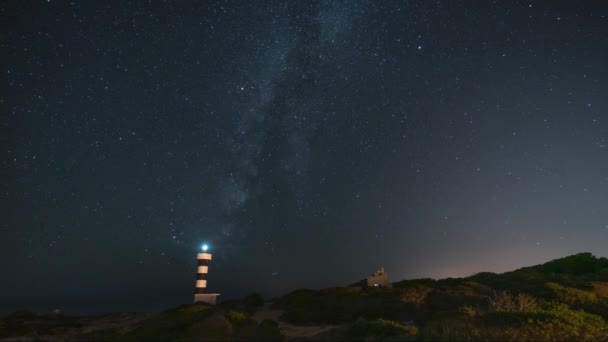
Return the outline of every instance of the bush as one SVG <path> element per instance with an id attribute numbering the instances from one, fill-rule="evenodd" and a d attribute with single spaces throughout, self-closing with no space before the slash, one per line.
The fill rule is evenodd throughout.
<path id="1" fill-rule="evenodd" d="M 257 336 L 258 340 L 265 341 L 279 341 L 283 340 L 283 337 L 278 326 L 278 323 L 272 320 L 265 320 L 260 323 Z"/>
<path id="2" fill-rule="evenodd" d="M 546 286 L 553 291 L 556 299 L 561 302 L 572 305 L 582 305 L 593 304 L 597 303 L 597 296 L 593 292 L 581 290 L 573 288 L 565 287 L 559 284 L 553 283 L 547 283 Z"/>
<path id="3" fill-rule="evenodd" d="M 608 341 L 608 324 L 601 317 L 581 311 L 574 310 L 563 304 L 550 304 L 544 308 L 531 312 L 492 312 L 479 316 L 475 320 L 443 319 L 431 322 L 426 325 L 420 336 L 422 340 L 455 340 L 478 341 Z"/>
<path id="4" fill-rule="evenodd" d="M 567 340 L 590 341 L 608 341 L 608 324 L 601 317 L 578 310 L 572 310 L 567 305 L 561 304 L 553 304 L 541 312 L 550 317 L 550 319 L 543 321 L 539 321 L 537 331 L 532 330 L 533 333 L 540 338 L 545 338 L 553 340 Z"/>
<path id="5" fill-rule="evenodd" d="M 539 305 L 537 300 L 535 297 L 528 295 L 524 293 L 519 293 L 516 298 L 516 307 L 517 311 L 522 312 L 529 312 L 537 310 Z"/>
<path id="6" fill-rule="evenodd" d="M 234 325 L 239 325 L 245 323 L 248 319 L 248 318 L 244 313 L 236 311 L 228 310 L 225 315 L 228 320 Z"/>
<path id="7" fill-rule="evenodd" d="M 271 320 L 265 320 L 260 323 L 259 324 L 252 320 L 247 320 L 244 324 L 240 324 L 235 331 L 232 339 L 238 341 L 282 341 L 283 337 L 277 323 Z"/>
<path id="8" fill-rule="evenodd" d="M 348 340 L 353 341 L 381 341 L 389 339 L 394 340 L 398 339 L 401 340 L 409 339 L 414 340 L 418 332 L 416 326 L 404 325 L 393 321 L 380 319 L 370 321 L 362 319 L 358 319 L 357 321 L 344 327 L 343 330 L 344 337 Z"/>
<path id="9" fill-rule="evenodd" d="M 393 287 L 396 288 L 408 288 L 412 287 L 423 286 L 432 288 L 437 284 L 437 280 L 432 279 L 428 278 L 424 278 L 420 279 L 404 280 L 394 283 L 393 282 Z"/>
<path id="10" fill-rule="evenodd" d="M 488 294 L 492 291 L 485 286 L 472 282 L 467 282 L 452 280 L 453 284 L 445 283 L 427 295 L 426 302 L 429 309 L 435 312 L 457 310 L 461 307 L 467 305 L 476 307 L 486 304 Z"/>
<path id="11" fill-rule="evenodd" d="M 608 282 L 594 282 L 593 284 L 592 282 L 593 292 L 597 297 L 602 298 L 608 298 Z"/>
<path id="12" fill-rule="evenodd" d="M 512 295 L 507 291 L 494 292 L 494 294 L 488 298 L 489 310 L 497 312 L 530 312 L 536 310 L 538 307 L 538 302 L 535 298 L 524 293 L 520 293 L 516 295 Z"/>
<path id="13" fill-rule="evenodd" d="M 254 293 L 247 296 L 245 298 L 234 300 L 223 301 L 219 306 L 229 310 L 233 310 L 242 311 L 249 315 L 251 315 L 256 311 L 257 307 L 264 305 L 264 300 L 262 296 Z"/>
<path id="14" fill-rule="evenodd" d="M 420 285 L 416 284 L 416 285 L 409 287 L 401 289 L 395 289 L 399 297 L 400 301 L 407 303 L 414 304 L 418 306 L 422 305 L 425 301 L 428 295 L 433 289 L 424 285 Z"/>
<path id="15" fill-rule="evenodd" d="M 363 291 L 353 288 L 332 288 L 318 291 L 306 290 L 296 290 L 275 303 L 275 307 L 284 310 L 284 318 L 291 323 L 300 324 L 316 323 L 325 324 L 333 324 L 353 321 L 359 317 L 370 319 L 381 318 L 398 319 L 405 311 L 404 305 L 394 296 L 394 292 L 390 289 L 369 288 Z"/>
<path id="16" fill-rule="evenodd" d="M 148 320 L 129 334 L 139 340 L 173 340 L 187 337 L 188 331 L 195 323 L 200 322 L 218 312 L 219 308 L 202 303 L 181 306 L 175 309 L 166 311 L 157 317 Z"/>
<path id="17" fill-rule="evenodd" d="M 256 307 L 264 305 L 264 300 L 262 296 L 256 293 L 247 296 L 243 301 L 245 305 L 246 306 L 250 308 L 256 308 Z"/>
<path id="18" fill-rule="evenodd" d="M 459 312 L 463 314 L 468 317 L 473 318 L 477 316 L 478 316 L 479 312 L 475 308 L 471 306 L 466 305 L 460 308 L 459 307 Z"/>
<path id="19" fill-rule="evenodd" d="M 0 322 L 0 338 L 20 336 L 29 336 L 60 335 L 67 330 L 80 328 L 83 324 L 78 318 L 62 316 L 37 314 L 29 311 L 17 311 L 3 318 Z"/>
<path id="20" fill-rule="evenodd" d="M 581 253 L 559 259 L 557 259 L 535 267 L 545 273 L 552 273 L 574 275 L 579 275 L 599 273 L 603 271 L 603 269 L 608 268 L 608 259 L 604 258 L 597 258 L 590 253 Z"/>

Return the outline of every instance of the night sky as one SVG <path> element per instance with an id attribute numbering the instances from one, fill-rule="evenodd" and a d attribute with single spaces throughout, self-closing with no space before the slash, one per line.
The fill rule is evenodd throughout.
<path id="1" fill-rule="evenodd" d="M 367 1 L 363 0 L 221 1 L 12 1 L 0 3 L 0 125 L 1 157 L 0 238 L 0 309 L 27 308 L 104 311 L 157 309 L 191 302 L 195 284 L 197 251 L 207 241 L 213 254 L 208 289 L 227 299 L 258 291 L 269 298 L 303 287 L 315 288 L 351 284 L 383 266 L 392 280 L 419 277 L 459 277 L 482 271 L 501 272 L 584 251 L 608 257 L 608 5 L 603 1 Z"/>

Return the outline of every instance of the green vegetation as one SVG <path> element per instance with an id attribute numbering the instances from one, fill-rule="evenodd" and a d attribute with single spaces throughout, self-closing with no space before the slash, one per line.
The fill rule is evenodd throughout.
<path id="1" fill-rule="evenodd" d="M 192 336 L 196 336 L 197 332 L 209 331 L 213 333 L 209 337 L 216 338 L 228 337 L 231 332 L 231 326 L 225 318 L 222 321 L 221 312 L 217 307 L 201 304 L 195 305 L 185 305 L 172 310 L 166 311 L 159 316 L 146 321 L 140 326 L 128 334 L 128 337 L 133 337 L 137 340 L 157 340 L 161 341 L 182 339 Z"/>
<path id="2" fill-rule="evenodd" d="M 556 300 L 570 305 L 575 306 L 589 304 L 593 304 L 597 303 L 597 297 L 594 292 L 577 289 L 566 287 L 556 283 L 547 283 L 546 286 L 553 291 Z"/>
<path id="3" fill-rule="evenodd" d="M 566 305 L 551 303 L 541 309 L 529 312 L 488 312 L 471 319 L 456 316 L 449 319 L 440 319 L 431 321 L 426 324 L 419 335 L 419 339 L 425 341 L 461 340 L 474 341 L 486 341 L 490 340 L 503 341 L 608 341 L 608 326 L 605 320 L 598 316 L 577 310 L 573 310 Z"/>
<path id="4" fill-rule="evenodd" d="M 242 299 L 238 300 L 233 300 L 222 302 L 220 306 L 227 309 L 236 310 L 245 312 L 249 314 L 253 314 L 260 305 L 261 307 L 264 303 L 264 300 L 262 296 L 258 294 L 254 293 L 249 295 Z"/>
<path id="5" fill-rule="evenodd" d="M 418 331 L 416 327 L 408 325 L 404 325 L 391 321 L 380 319 L 369 321 L 359 319 L 354 323 L 346 325 L 344 329 L 344 336 L 349 340 L 354 341 L 359 340 L 364 341 L 373 338 L 380 340 L 393 339 L 402 339 L 415 337 Z"/>
<path id="6" fill-rule="evenodd" d="M 60 335 L 65 331 L 69 329 L 82 327 L 82 323 L 78 320 L 74 318 L 57 315 L 49 315 L 43 316 L 27 311 L 20 311 L 11 314 L 3 318 L 0 322 L 0 338 L 15 336 L 28 336 L 37 335 L 56 336 Z"/>
<path id="7" fill-rule="evenodd" d="M 60 340 L 77 341 L 121 341 L 125 342 L 136 341 L 221 341 L 229 340 L 250 341 L 281 341 L 283 338 L 276 322 L 266 320 L 258 324 L 246 313 L 200 303 L 189 305 L 185 305 L 142 320 L 137 324 L 131 327 L 120 325 L 112 328 L 88 329 L 78 329 L 89 323 L 84 319 L 73 317 L 59 317 L 21 312 L 7 316 L 0 323 L 0 338 L 9 337 L 24 336 L 44 340 L 56 336 L 61 336 Z M 71 333 L 66 330 L 72 328 Z"/>
<path id="8" fill-rule="evenodd" d="M 485 272 L 466 278 L 434 280 L 430 279 L 406 280 L 394 283 L 394 289 L 378 289 L 334 288 L 317 291 L 309 290 L 297 290 L 278 301 L 275 306 L 285 311 L 284 318 L 292 323 L 321 324 L 343 324 L 324 337 L 328 340 L 336 338 L 368 340 L 400 340 L 439 341 L 454 340 L 477 341 L 497 340 L 504 341 L 608 341 L 608 259 L 597 258 L 588 253 L 582 253 L 536 266 L 523 268 L 515 271 L 499 274 Z M 398 326 L 418 328 L 402 335 L 393 333 Z M 404 322 L 410 322 L 416 325 L 412 326 Z"/>
<path id="9" fill-rule="evenodd" d="M 299 336 L 297 340 L 332 341 L 336 340 L 361 341 L 608 341 L 608 260 L 583 253 L 503 274 L 481 273 L 465 278 L 403 280 L 395 283 L 393 289 L 375 288 L 341 287 L 318 290 L 298 289 L 273 303 L 273 309 L 283 311 L 282 319 L 293 325 L 314 326 L 316 335 L 307 337 Z M 101 329 L 82 329 L 89 323 L 84 319 L 54 315 L 41 315 L 25 312 L 17 312 L 0 320 L 0 338 L 26 336 L 34 340 L 60 337 L 64 340 L 127 341 L 188 341 L 197 340 L 280 341 L 285 339 L 277 322 L 266 320 L 258 323 L 250 317 L 263 303 L 262 297 L 254 294 L 240 300 L 226 302 L 216 306 L 202 304 L 186 305 L 157 314 L 136 318 L 123 313 L 130 324 Z M 325 329 L 317 329 L 319 325 L 334 325 Z"/>
<path id="10" fill-rule="evenodd" d="M 418 330 L 415 326 L 400 323 L 388 320 L 379 319 L 373 320 L 366 320 L 360 318 L 354 322 L 346 324 L 323 335 L 318 339 L 329 341 L 417 341 Z"/>
<path id="11" fill-rule="evenodd" d="M 250 318 L 246 313 L 232 310 L 227 310 L 219 306 L 211 306 L 201 303 L 196 304 L 183 306 L 176 309 L 167 311 L 158 317 L 146 321 L 139 327 L 123 336 L 125 340 L 166 341 L 217 340 L 262 341 L 279 341 L 283 339 L 276 322 L 264 321 L 259 324 Z"/>
<path id="12" fill-rule="evenodd" d="M 354 321 L 360 317 L 372 319 L 377 318 L 397 318 L 404 306 L 397 298 L 395 292 L 389 289 L 369 288 L 361 290 L 350 287 L 337 288 L 323 289 L 318 291 L 308 290 L 297 290 L 274 303 L 275 308 L 285 310 L 284 318 L 288 321 L 297 324 L 334 324 Z"/>

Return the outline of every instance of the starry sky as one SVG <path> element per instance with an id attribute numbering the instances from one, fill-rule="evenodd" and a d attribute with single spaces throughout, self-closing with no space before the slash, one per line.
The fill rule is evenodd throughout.
<path id="1" fill-rule="evenodd" d="M 608 257 L 608 5 L 603 1 L 395 1 L 391 0 L 133 1 L 9 1 L 1 3 L 0 68 L 1 213 L 0 218 L 0 307 L 106 311 L 156 309 L 190 302 L 195 288 L 196 254 L 205 241 L 213 252 L 208 289 L 227 299 L 257 291 L 270 298 L 301 287 L 315 288 L 351 284 L 383 266 L 393 280 L 418 277 L 459 277 L 482 271 L 501 272 L 584 251 Z"/>

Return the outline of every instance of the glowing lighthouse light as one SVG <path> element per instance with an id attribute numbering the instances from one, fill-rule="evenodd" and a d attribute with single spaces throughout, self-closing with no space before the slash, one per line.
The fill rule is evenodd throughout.
<path id="1" fill-rule="evenodd" d="M 202 247 L 203 252 L 206 252 L 208 250 L 208 246 L 207 244 L 203 244 Z"/>

